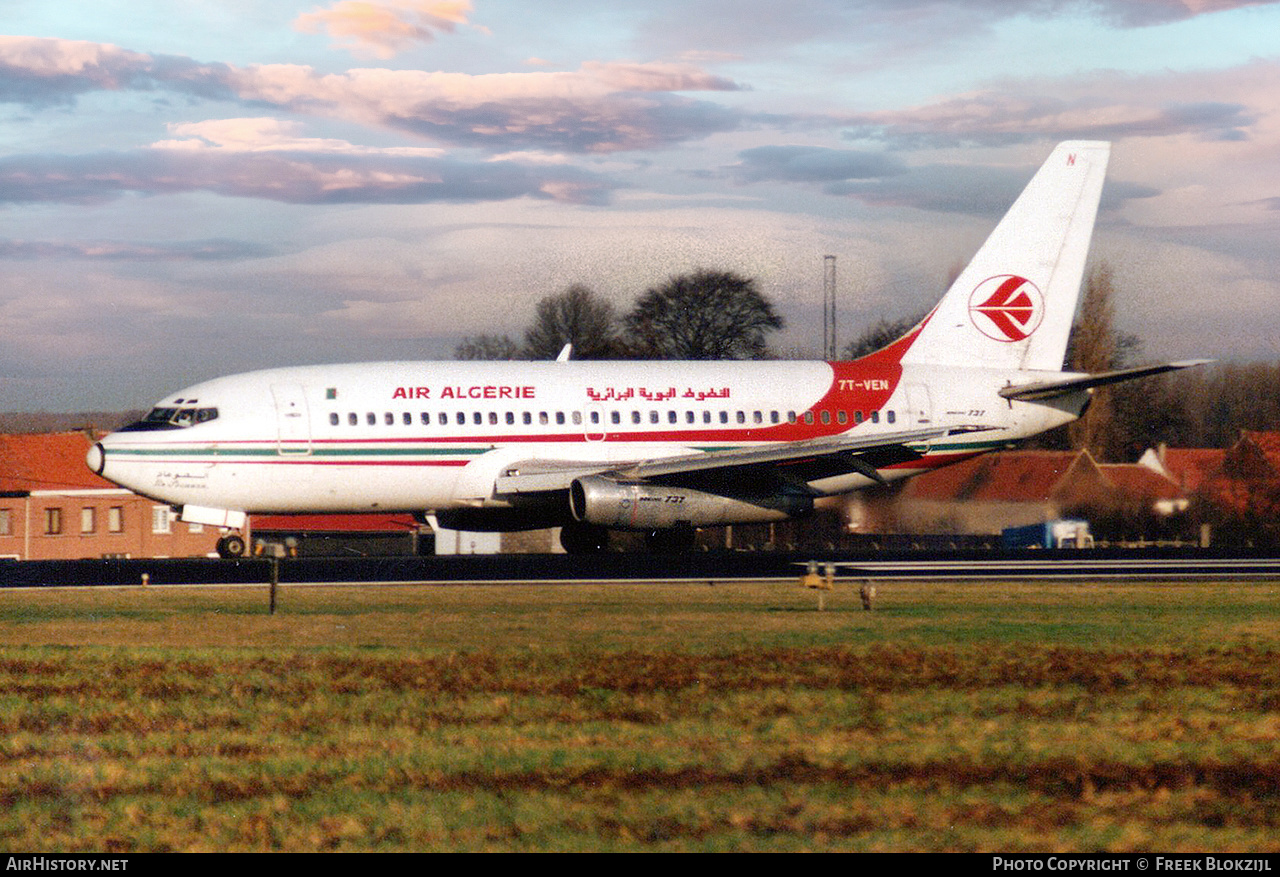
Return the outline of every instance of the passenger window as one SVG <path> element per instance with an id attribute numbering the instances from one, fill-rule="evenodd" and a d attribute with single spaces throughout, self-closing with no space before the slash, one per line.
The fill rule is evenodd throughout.
<path id="1" fill-rule="evenodd" d="M 757 410 L 753 412 L 753 423 L 758 424 L 763 423 L 763 416 L 761 411 Z"/>
<path id="2" fill-rule="evenodd" d="M 659 412 L 655 410 L 651 410 L 649 419 L 651 424 L 659 424 Z"/>
<path id="3" fill-rule="evenodd" d="M 372 412 L 368 412 L 366 418 L 368 425 L 373 426 L 377 425 L 377 419 L 376 414 Z"/>
<path id="4" fill-rule="evenodd" d="M 420 413 L 420 418 L 422 425 L 430 425 L 430 417 L 429 413 L 424 411 Z"/>
<path id="5" fill-rule="evenodd" d="M 805 411 L 804 414 L 804 422 L 810 425 L 814 423 L 814 413 L 811 411 Z"/>
<path id="6" fill-rule="evenodd" d="M 477 412 L 473 412 L 473 423 L 476 425 L 481 425 L 483 421 L 481 412 L 475 411 Z"/>
<path id="7" fill-rule="evenodd" d="M 575 425 L 582 425 L 582 416 L 581 412 L 576 410 L 572 412 L 572 420 Z"/>
<path id="8" fill-rule="evenodd" d="M 729 413 L 723 410 L 719 412 L 719 419 L 721 424 L 727 424 L 729 421 Z"/>
<path id="9" fill-rule="evenodd" d="M 873 423 L 879 423 L 879 411 L 871 411 L 870 418 Z"/>
<path id="10" fill-rule="evenodd" d="M 887 422 L 891 424 L 896 422 L 896 418 L 895 413 L 892 409 L 887 412 Z"/>
<path id="11" fill-rule="evenodd" d="M 610 417 L 611 423 L 616 425 L 621 423 L 621 416 L 619 411 L 615 410 L 610 412 Z"/>
<path id="12" fill-rule="evenodd" d="M 348 422 L 350 426 L 358 426 L 358 415 L 354 412 L 350 412 L 348 416 Z"/>
<path id="13" fill-rule="evenodd" d="M 539 425 L 547 425 L 549 422 L 549 417 L 547 412 L 543 411 L 544 412 L 539 412 Z"/>
<path id="14" fill-rule="evenodd" d="M 778 411 L 774 410 L 770 412 L 770 422 L 773 424 L 778 424 L 780 421 L 780 416 Z"/>
<path id="15" fill-rule="evenodd" d="M 385 424 L 389 426 L 394 425 L 395 421 L 394 415 L 390 412 L 385 412 L 384 418 Z"/>
<path id="16" fill-rule="evenodd" d="M 821 420 L 823 424 L 829 424 L 831 421 L 830 412 L 824 409 L 821 413 Z"/>
<path id="17" fill-rule="evenodd" d="M 523 425 L 531 425 L 532 421 L 532 415 L 530 411 L 522 412 L 522 421 Z"/>
<path id="18" fill-rule="evenodd" d="M 488 415 L 488 421 L 490 425 L 497 425 L 498 421 L 498 417 L 497 412 L 490 411 Z"/>
<path id="19" fill-rule="evenodd" d="M 632 424 L 641 424 L 641 416 L 639 411 L 632 410 Z"/>
<path id="20" fill-rule="evenodd" d="M 740 410 L 736 412 L 736 420 L 738 424 L 745 424 L 746 420 L 745 416 L 745 412 Z"/>
<path id="21" fill-rule="evenodd" d="M 593 424 L 600 424 L 600 415 L 598 411 L 592 410 L 590 413 L 590 422 Z"/>
<path id="22" fill-rule="evenodd" d="M 340 422 L 339 414 L 335 413 L 331 413 L 329 418 L 332 426 L 338 426 Z"/>
<path id="23" fill-rule="evenodd" d="M 557 411 L 555 414 L 555 420 L 557 425 L 564 425 L 566 421 L 565 420 L 565 414 L 561 411 Z"/>
<path id="24" fill-rule="evenodd" d="M 508 425 L 514 425 L 515 419 L 514 412 L 508 410 L 505 414 L 505 423 Z"/>

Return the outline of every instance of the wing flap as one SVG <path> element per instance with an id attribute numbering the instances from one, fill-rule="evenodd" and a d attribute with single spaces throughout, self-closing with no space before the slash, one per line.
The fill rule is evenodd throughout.
<path id="1" fill-rule="evenodd" d="M 956 428 L 933 428 L 857 437 L 849 436 L 730 449 L 619 463 L 575 461 L 529 461 L 508 466 L 495 481 L 496 494 L 507 494 L 566 490 L 575 479 L 589 475 L 604 475 L 622 481 L 645 481 L 708 488 L 741 486 L 744 480 L 799 484 L 822 477 L 856 471 L 875 481 L 883 481 L 876 469 L 881 466 L 921 457 L 930 442 L 953 433 L 985 427 Z"/>

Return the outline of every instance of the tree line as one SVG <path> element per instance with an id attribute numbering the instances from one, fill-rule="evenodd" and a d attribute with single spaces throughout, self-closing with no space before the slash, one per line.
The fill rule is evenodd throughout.
<path id="1" fill-rule="evenodd" d="M 620 315 L 611 303 L 584 285 L 576 284 L 561 293 L 546 296 L 537 303 L 533 320 L 524 332 L 522 344 L 505 334 L 468 336 L 455 349 L 455 359 L 555 359 L 567 343 L 572 345 L 575 359 L 657 359 L 720 360 L 768 358 L 768 334 L 784 327 L 784 321 L 768 298 L 761 293 L 755 280 L 730 271 L 699 269 L 691 273 L 672 277 L 643 293 L 628 312 Z"/>

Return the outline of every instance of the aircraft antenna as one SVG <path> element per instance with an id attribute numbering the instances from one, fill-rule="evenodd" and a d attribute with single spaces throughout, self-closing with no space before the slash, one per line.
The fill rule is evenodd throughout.
<path id="1" fill-rule="evenodd" d="M 828 361 L 836 360 L 837 356 L 836 309 L 836 255 L 825 255 L 824 263 L 824 359 Z"/>

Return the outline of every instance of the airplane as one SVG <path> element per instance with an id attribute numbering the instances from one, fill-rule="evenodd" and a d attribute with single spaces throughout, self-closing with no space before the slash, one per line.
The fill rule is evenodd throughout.
<path id="1" fill-rule="evenodd" d="M 652 551 L 689 549 L 698 527 L 779 521 L 810 513 L 816 500 L 898 480 L 1010 445 L 1080 417 L 1096 387 L 1200 364 L 1203 360 L 1164 363 L 1098 374 L 1063 372 L 1064 355 L 1075 313 L 1110 150 L 1108 142 L 1068 141 L 1058 145 L 935 308 L 902 338 L 855 361 L 572 361 L 565 352 L 557 361 L 382 362 L 267 369 L 202 382 L 161 399 L 143 419 L 103 438 L 87 452 L 88 468 L 114 483 L 176 508 L 184 521 L 224 528 L 219 554 L 238 557 L 246 551 L 244 532 L 251 514 L 409 512 L 450 530 L 499 531 L 560 527 L 562 547 L 572 554 L 605 551 L 612 530 L 643 531 Z"/>

